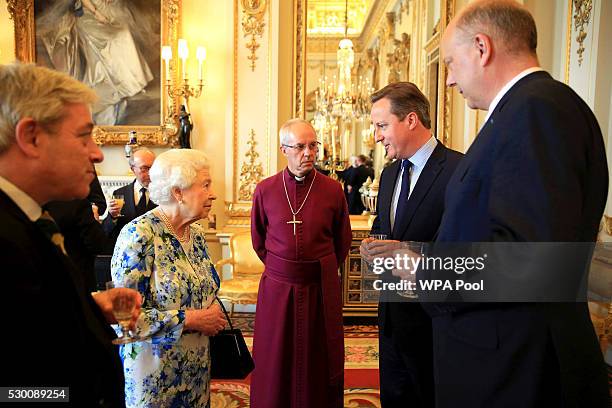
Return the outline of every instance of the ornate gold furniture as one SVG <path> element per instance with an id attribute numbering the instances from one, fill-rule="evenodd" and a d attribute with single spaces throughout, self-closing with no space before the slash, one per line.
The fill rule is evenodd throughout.
<path id="1" fill-rule="evenodd" d="M 378 297 L 379 292 L 373 289 L 374 280 L 378 279 L 378 276 L 368 272 L 365 268 L 362 269 L 361 257 L 359 251 L 359 247 L 363 239 L 369 236 L 370 228 L 368 216 L 350 216 L 351 220 L 352 234 L 352 241 L 349 253 L 344 263 L 341 267 L 342 285 L 343 311 L 344 316 L 377 316 Z"/>
<path id="2" fill-rule="evenodd" d="M 233 314 L 234 304 L 256 304 L 260 278 L 264 270 L 264 266 L 252 247 L 250 230 L 233 233 L 229 241 L 230 257 L 218 261 L 215 266 L 222 280 L 221 286 L 218 296 L 221 300 L 225 300 L 231 303 L 231 307 L 230 314 Z M 222 265 L 231 265 L 232 269 L 232 278 L 223 280 Z"/>

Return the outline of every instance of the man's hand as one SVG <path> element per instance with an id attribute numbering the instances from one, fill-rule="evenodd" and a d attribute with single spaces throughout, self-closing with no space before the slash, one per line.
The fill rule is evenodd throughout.
<path id="1" fill-rule="evenodd" d="M 122 288 L 115 288 L 104 291 L 95 293 L 92 297 L 104 315 L 106 320 L 110 324 L 116 324 L 117 322 L 112 312 L 113 302 L 116 297 L 126 295 L 132 298 L 136 305 L 132 314 L 130 325 L 131 330 L 135 329 L 136 322 L 140 314 L 141 308 L 142 298 L 139 292 L 132 289 Z"/>
<path id="2" fill-rule="evenodd" d="M 370 264 L 372 263 L 374 258 L 378 258 L 383 257 L 383 258 L 390 257 L 394 257 L 394 250 L 400 249 L 400 241 L 392 240 L 376 240 L 373 238 L 367 238 L 362 241 L 360 247 L 360 253 L 364 260 Z"/>
<path id="3" fill-rule="evenodd" d="M 98 206 L 94 203 L 91 203 L 92 212 L 95 220 L 99 222 L 100 222 L 99 210 Z"/>
<path id="4" fill-rule="evenodd" d="M 400 259 L 401 261 L 399 265 L 402 268 L 394 268 L 392 271 L 392 275 L 398 277 L 402 280 L 416 282 L 416 273 L 419 265 L 423 257 L 420 253 L 415 252 L 410 242 L 401 242 L 398 248 L 394 250 L 391 256 L 396 259 Z"/>
<path id="5" fill-rule="evenodd" d="M 112 218 L 116 218 L 120 215 L 122 207 L 113 199 L 111 199 L 107 201 L 108 214 L 109 213 L 110 214 Z"/>

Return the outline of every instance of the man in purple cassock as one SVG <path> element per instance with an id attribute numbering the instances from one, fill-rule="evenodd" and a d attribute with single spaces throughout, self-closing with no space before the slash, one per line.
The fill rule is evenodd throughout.
<path id="1" fill-rule="evenodd" d="M 251 221 L 252 242 L 255 250 L 266 266 L 260 284 L 255 322 L 254 345 L 255 369 L 251 378 L 250 402 L 253 408 L 278 408 L 343 407 L 344 347 L 341 290 L 338 268 L 348 254 L 351 241 L 351 231 L 347 205 L 340 183 L 314 170 L 314 162 L 319 146 L 315 131 L 309 122 L 299 119 L 291 119 L 280 128 L 281 150 L 288 160 L 288 168 L 258 184 L 254 194 Z"/>

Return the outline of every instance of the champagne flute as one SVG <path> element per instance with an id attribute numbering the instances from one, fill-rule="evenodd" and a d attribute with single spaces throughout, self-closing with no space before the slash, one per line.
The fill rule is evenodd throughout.
<path id="1" fill-rule="evenodd" d="M 114 298 L 112 304 L 112 311 L 115 318 L 121 327 L 122 331 L 122 336 L 112 341 L 113 344 L 127 344 L 141 340 L 132 336 L 131 335 L 129 328 L 133 312 L 136 306 L 136 302 L 133 296 L 119 292 Z M 135 284 L 131 283 L 121 283 L 110 281 L 106 283 L 107 290 L 115 288 L 127 288 L 136 290 Z"/>
<path id="2" fill-rule="evenodd" d="M 124 196 L 125 195 L 115 194 L 113 195 L 113 199 L 120 208 L 120 212 L 121 211 L 125 203 Z M 124 215 L 120 213 L 118 216 L 118 217 L 122 217 Z"/>

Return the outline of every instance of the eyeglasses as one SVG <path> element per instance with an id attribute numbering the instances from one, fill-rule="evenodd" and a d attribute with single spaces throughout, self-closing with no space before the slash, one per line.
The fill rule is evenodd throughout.
<path id="1" fill-rule="evenodd" d="M 149 172 L 151 168 L 150 166 L 139 166 L 141 167 L 134 166 L 135 169 L 137 169 L 142 172 Z"/>
<path id="2" fill-rule="evenodd" d="M 290 145 L 283 144 L 282 146 L 294 149 L 298 152 L 301 152 L 305 150 L 307 146 L 311 151 L 318 151 L 319 147 L 322 144 L 318 141 L 314 141 L 316 142 L 312 142 L 307 145 L 299 143 L 300 144 Z"/>

